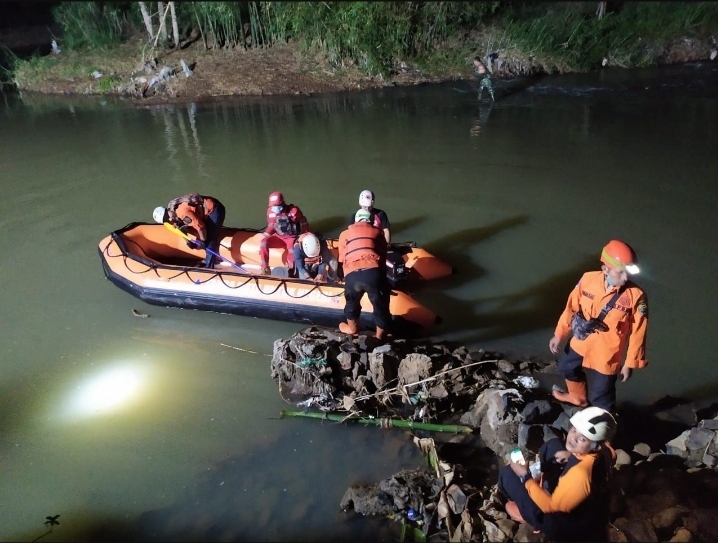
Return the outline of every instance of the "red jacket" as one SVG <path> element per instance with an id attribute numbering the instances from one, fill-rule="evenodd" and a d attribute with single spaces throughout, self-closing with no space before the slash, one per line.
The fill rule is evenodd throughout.
<path id="1" fill-rule="evenodd" d="M 278 213 L 272 211 L 271 207 L 267 208 L 267 226 L 264 233 L 273 234 L 277 233 L 275 227 L 276 222 L 278 217 L 285 216 L 297 229 L 295 236 L 309 231 L 309 223 L 299 208 L 292 204 L 284 205 L 284 209 Z"/>

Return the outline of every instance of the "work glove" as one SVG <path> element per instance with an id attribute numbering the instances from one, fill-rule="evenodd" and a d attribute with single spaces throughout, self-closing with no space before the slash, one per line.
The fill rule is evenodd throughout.
<path id="1" fill-rule="evenodd" d="M 206 247 L 205 243 L 199 240 L 189 239 L 191 240 L 187 240 L 187 246 L 191 249 L 205 249 Z"/>

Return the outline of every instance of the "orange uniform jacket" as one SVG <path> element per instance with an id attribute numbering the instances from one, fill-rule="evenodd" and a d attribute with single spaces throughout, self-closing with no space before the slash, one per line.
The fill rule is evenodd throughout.
<path id="1" fill-rule="evenodd" d="M 386 243 L 383 231 L 366 222 L 358 222 L 351 225 L 340 234 L 338 245 L 338 261 L 342 263 L 345 278 L 349 273 L 357 270 L 378 267 L 381 261 L 386 258 Z"/>
<path id="2" fill-rule="evenodd" d="M 206 232 L 205 219 L 211 214 L 214 209 L 215 205 L 214 199 L 207 197 L 203 197 L 203 205 L 194 206 L 187 202 L 181 202 L 176 208 L 175 213 L 178 220 L 184 224 L 191 227 L 196 231 L 198 236 L 201 241 L 206 241 Z"/>
<path id="3" fill-rule="evenodd" d="M 541 487 L 538 482 L 532 479 L 527 480 L 525 487 L 532 501 L 545 513 L 563 512 L 568 513 L 574 510 L 593 493 L 595 495 L 599 485 L 605 484 L 605 481 L 594 481 L 594 464 L 601 454 L 610 456 L 610 466 L 615 462 L 616 452 L 605 442 L 601 450 L 583 455 L 573 454 L 579 461 L 576 465 L 572 466 L 561 476 L 553 494 L 550 494 Z"/>
<path id="4" fill-rule="evenodd" d="M 646 367 L 647 363 L 645 356 L 646 333 L 648 321 L 648 310 L 646 296 L 642 289 L 629 282 L 611 310 L 607 314 L 602 321 L 609 327 L 608 331 L 591 333 L 585 340 L 571 339 L 570 346 L 574 351 L 583 357 L 583 367 L 592 369 L 606 375 L 615 375 L 621 372 L 621 354 L 628 343 L 625 365 L 633 369 Z M 588 319 L 597 317 L 616 292 L 616 287 L 606 293 L 604 283 L 604 273 L 599 271 L 585 273 L 569 296 L 567 304 L 557 324 L 554 335 L 563 340 L 571 331 L 571 319 L 580 307 L 584 316 Z"/>

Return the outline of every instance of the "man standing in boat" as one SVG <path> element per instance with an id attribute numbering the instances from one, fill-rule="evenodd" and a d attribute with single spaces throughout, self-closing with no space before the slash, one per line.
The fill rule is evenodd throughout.
<path id="1" fill-rule="evenodd" d="M 225 206 L 215 198 L 194 193 L 189 193 L 169 201 L 167 208 L 158 207 L 154 211 L 153 216 L 158 223 L 162 224 L 165 220 L 186 233 L 188 229 L 193 229 L 200 243 L 193 240 L 186 242 L 190 248 L 208 248 L 204 261 L 199 266 L 213 269 L 215 257 L 213 253 L 218 253 L 221 230 L 225 219 Z"/>
<path id="2" fill-rule="evenodd" d="M 309 231 L 309 223 L 299 208 L 293 204 L 287 205 L 281 192 L 271 192 L 268 200 L 267 217 L 267 226 L 260 244 L 260 252 L 261 274 L 270 275 L 271 271 L 269 264 L 269 248 L 287 248 L 287 262 L 289 267 L 293 267 L 293 248 L 298 236 Z"/>
<path id="3" fill-rule="evenodd" d="M 371 215 L 370 222 L 376 227 L 382 230 L 387 244 L 391 244 L 391 239 L 390 224 L 387 215 L 383 210 L 373 207 L 375 196 L 371 190 L 363 190 L 359 196 L 359 204 L 362 209 L 368 211 Z M 355 217 L 353 214 L 348 221 L 348 224 L 353 224 L 355 221 Z"/>
<path id="4" fill-rule="evenodd" d="M 372 224 L 371 212 L 361 208 L 355 215 L 355 222 L 340 234 L 338 245 L 339 261 L 343 266 L 345 286 L 344 290 L 345 300 L 344 312 L 347 322 L 338 324 L 340 331 L 349 334 L 358 334 L 362 296 L 366 293 L 373 307 L 373 316 L 376 329 L 376 339 L 383 340 L 391 318 L 389 308 L 390 290 L 386 276 L 387 243 L 382 230 Z"/>

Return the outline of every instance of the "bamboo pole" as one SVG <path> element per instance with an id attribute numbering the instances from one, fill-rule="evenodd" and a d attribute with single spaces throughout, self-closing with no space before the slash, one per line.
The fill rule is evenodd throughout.
<path id="1" fill-rule="evenodd" d="M 426 423 L 389 418 L 351 418 L 335 413 L 324 413 L 284 410 L 280 412 L 280 418 L 289 417 L 301 417 L 332 420 L 338 422 L 349 420 L 362 424 L 378 426 L 389 428 L 393 427 L 451 433 L 472 433 L 473 429 L 467 426 Z"/>
<path id="2" fill-rule="evenodd" d="M 154 36 L 153 26 L 152 25 L 152 21 L 146 6 L 144 2 L 139 2 L 139 5 L 147 32 L 148 32 L 150 40 L 152 40 Z"/>

